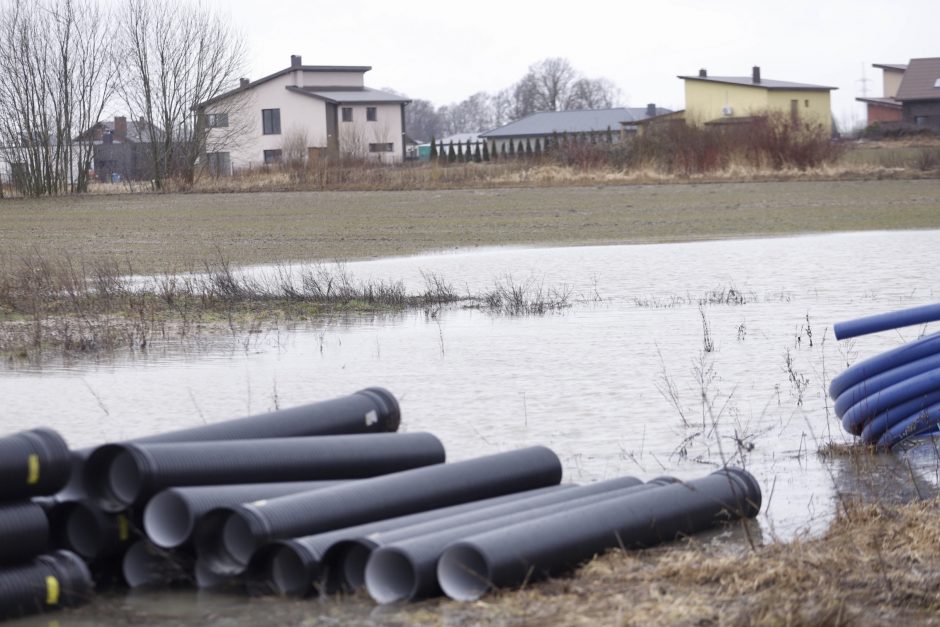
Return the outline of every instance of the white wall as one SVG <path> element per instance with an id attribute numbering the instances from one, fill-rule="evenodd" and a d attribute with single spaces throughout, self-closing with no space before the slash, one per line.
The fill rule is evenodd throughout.
<path id="1" fill-rule="evenodd" d="M 338 130 L 341 153 L 365 158 L 375 159 L 388 163 L 402 160 L 402 132 L 401 105 L 397 103 L 384 104 L 376 103 L 338 105 Z M 392 152 L 369 152 L 369 143 L 393 143 Z M 341 108 L 352 107 L 353 122 L 343 122 Z M 376 107 L 376 122 L 367 121 L 367 107 Z"/>
<path id="2" fill-rule="evenodd" d="M 362 73 L 324 72 L 320 73 L 295 71 L 268 81 L 207 108 L 207 113 L 229 112 L 229 127 L 210 129 L 206 152 L 229 152 L 233 169 L 238 170 L 259 168 L 264 165 L 264 150 L 284 149 L 285 142 L 293 135 L 305 135 L 307 147 L 327 148 L 326 102 L 321 99 L 287 90 L 286 86 L 294 86 L 302 77 L 305 87 L 317 80 L 321 86 L 362 86 Z M 401 161 L 402 157 L 402 125 L 400 104 L 340 104 L 337 111 L 340 152 L 387 162 Z M 262 113 L 263 109 L 280 109 L 281 134 L 263 134 Z M 369 143 L 393 143 L 392 152 L 369 153 Z M 351 106 L 353 110 L 353 123 L 343 123 L 340 109 L 344 106 Z M 366 121 L 366 109 L 369 105 L 377 107 L 377 121 Z"/>

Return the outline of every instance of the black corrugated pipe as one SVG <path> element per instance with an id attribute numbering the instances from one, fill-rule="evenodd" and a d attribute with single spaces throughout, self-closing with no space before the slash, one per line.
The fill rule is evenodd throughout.
<path id="1" fill-rule="evenodd" d="M 139 537 L 140 533 L 131 522 L 126 513 L 111 513 L 102 511 L 95 503 L 89 500 L 60 502 L 50 513 L 50 524 L 54 543 L 57 547 L 68 549 L 89 562 L 116 555 L 125 549 Z"/>
<path id="2" fill-rule="evenodd" d="M 0 476 L 3 480 L 0 484 L 0 501 L 8 501 L 53 494 L 62 489 L 68 482 L 71 469 L 71 454 L 65 441 L 56 431 L 46 428 L 37 428 L 0 438 Z"/>
<path id="3" fill-rule="evenodd" d="M 307 596 L 321 592 L 320 584 L 325 575 L 321 568 L 321 562 L 330 548 L 353 538 L 448 517 L 495 505 L 573 489 L 575 484 L 563 484 L 519 492 L 415 513 L 403 516 L 375 521 L 298 538 L 274 541 L 267 544 L 254 553 L 245 573 L 249 592 L 253 594 L 275 594 L 295 596 Z M 197 582 L 199 578 L 200 563 L 197 562 Z"/>
<path id="4" fill-rule="evenodd" d="M 446 528 L 428 526 L 428 532 L 418 535 L 387 534 L 391 537 L 400 536 L 398 540 L 382 542 L 368 557 L 366 563 L 358 565 L 350 564 L 348 570 L 352 578 L 358 577 L 363 580 L 371 597 L 381 604 L 424 598 L 440 594 L 436 573 L 438 559 L 445 548 L 457 540 L 520 523 L 528 522 L 588 505 L 620 499 L 644 492 L 654 491 L 677 480 L 670 478 L 660 478 L 648 483 L 606 492 L 599 492 L 577 495 L 571 500 L 543 504 L 526 511 L 509 512 L 490 518 L 462 523 L 456 520 L 454 526 Z"/>
<path id="5" fill-rule="evenodd" d="M 96 449 L 85 464 L 85 483 L 91 497 L 106 511 L 118 511 L 144 502 L 158 491 L 168 487 L 310 480 L 348 479 L 368 477 L 444 462 L 444 447 L 435 436 L 427 433 L 377 433 L 360 435 L 342 435 L 203 442 L 140 444 L 133 443 L 105 445 Z"/>
<path id="6" fill-rule="evenodd" d="M 746 471 L 727 467 L 702 478 L 587 506 L 473 536 L 450 545 L 442 554 L 437 567 L 438 582 L 445 593 L 454 600 L 476 600 L 492 588 L 514 586 L 571 568 L 601 551 L 620 546 L 626 548 L 650 546 L 700 531 L 735 518 L 756 516 L 760 509 L 761 491 L 756 479 Z"/>
<path id="7" fill-rule="evenodd" d="M 173 549 L 188 543 L 200 517 L 211 510 L 219 507 L 250 502 L 320 489 L 341 483 L 334 481 L 309 481 L 299 482 L 222 485 L 170 488 L 160 492 L 150 499 L 144 511 L 143 522 L 145 532 L 150 541 L 156 546 L 167 549 Z"/>
<path id="8" fill-rule="evenodd" d="M 367 433 L 396 432 L 400 423 L 400 406 L 392 393 L 382 387 L 370 387 L 342 397 L 275 411 L 132 439 L 127 441 L 138 444 L 239 440 Z M 85 461 L 94 449 L 74 451 L 72 481 L 61 498 L 76 499 L 87 496 L 82 469 Z"/>
<path id="9" fill-rule="evenodd" d="M 536 510 L 559 504 L 569 507 L 584 498 L 599 495 L 606 497 L 625 489 L 642 489 L 676 481 L 670 478 L 661 478 L 647 484 L 634 477 L 620 477 L 573 488 L 567 491 L 539 495 L 502 504 L 481 507 L 444 518 L 393 528 L 383 532 L 375 532 L 336 543 L 325 552 L 321 561 L 321 568 L 324 572 L 328 590 L 346 589 L 350 591 L 364 586 L 366 565 L 373 551 L 381 547 L 413 538 L 446 532 L 477 524 L 490 525 L 506 516 L 521 514 L 523 520 Z M 436 549 L 437 555 L 453 538 Z M 431 580 L 436 562 L 436 556 L 431 568 Z M 416 590 L 415 595 L 425 595 Z"/>
<path id="10" fill-rule="evenodd" d="M 194 541 L 198 556 L 217 575 L 235 575 L 243 572 L 256 549 L 272 539 L 297 537 L 372 521 L 557 484 L 561 481 L 562 467 L 557 455 L 546 447 L 537 446 L 459 462 L 409 470 L 317 491 L 272 499 L 261 505 L 246 504 L 215 510 L 204 516 L 197 529 Z"/>
<path id="11" fill-rule="evenodd" d="M 157 443 L 251 439 L 388 432 L 397 432 L 400 422 L 400 409 L 396 398 L 386 389 L 379 387 L 370 387 L 342 397 L 281 410 L 133 439 L 134 443 Z"/>
<path id="12" fill-rule="evenodd" d="M 48 549 L 50 530 L 46 511 L 41 503 L 24 502 L 0 504 L 0 564 L 9 564 L 28 559 L 42 553 Z"/>
<path id="13" fill-rule="evenodd" d="M 88 601 L 93 593 L 93 585 L 91 575 L 85 563 L 76 555 L 68 551 L 57 551 L 51 554 L 41 555 L 28 562 L 12 567 L 0 569 L 0 619 L 12 618 L 49 611 L 65 607 L 73 607 Z"/>

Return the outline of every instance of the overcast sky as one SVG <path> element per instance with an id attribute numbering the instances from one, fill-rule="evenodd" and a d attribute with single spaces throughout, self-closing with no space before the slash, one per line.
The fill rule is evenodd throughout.
<path id="1" fill-rule="evenodd" d="M 914 57 L 940 56 L 940 0 L 898 0 L 892 3 L 870 0 L 790 0 L 783 2 L 716 0 L 660 0 L 605 2 L 590 0 L 563 3 L 468 0 L 464 2 L 431 1 L 315 0 L 208 0 L 230 13 L 233 22 L 245 33 L 250 48 L 249 77 L 254 79 L 288 66 L 290 54 L 301 54 L 305 64 L 368 65 L 374 69 L 365 75 L 367 86 L 392 88 L 414 98 L 428 99 L 436 105 L 454 103 L 478 91 L 494 92 L 519 80 L 530 64 L 550 56 L 566 57 L 585 76 L 610 78 L 621 90 L 623 104 L 639 107 L 651 102 L 673 109 L 684 107 L 682 81 L 675 77 L 707 68 L 710 75 L 748 76 L 753 65 L 762 66 L 762 77 L 839 87 L 833 94 L 833 111 L 840 122 L 862 121 L 864 112 L 853 100 L 862 93 L 862 75 L 868 77 L 868 95 L 881 95 L 881 74 L 871 63 L 903 63 Z"/>

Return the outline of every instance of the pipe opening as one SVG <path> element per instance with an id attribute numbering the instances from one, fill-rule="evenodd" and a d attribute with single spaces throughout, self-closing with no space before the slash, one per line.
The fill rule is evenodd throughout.
<path id="1" fill-rule="evenodd" d="M 280 546 L 271 557 L 268 567 L 268 582 L 272 590 L 277 594 L 285 596 L 302 596 L 309 587 L 309 581 L 308 572 L 301 556 L 289 546 Z"/>
<path id="2" fill-rule="evenodd" d="M 446 550 L 440 558 L 437 568 L 438 581 L 442 589 L 447 596 L 455 600 L 468 601 L 476 600 L 483 596 L 491 587 L 488 566 L 485 558 L 473 547 L 461 545 L 456 545 Z"/>
<path id="3" fill-rule="evenodd" d="M 116 455 L 109 465 L 107 485 L 112 498 L 126 506 L 133 504 L 139 495 L 142 485 L 142 478 L 136 463 L 132 455 L 125 450 Z"/>
<path id="4" fill-rule="evenodd" d="M 351 591 L 359 589 L 365 585 L 365 573 L 367 564 L 372 552 L 373 546 L 368 546 L 359 542 L 355 542 L 348 545 L 342 556 L 342 570 L 343 584 Z"/>
<path id="5" fill-rule="evenodd" d="M 369 594 L 377 603 L 386 604 L 406 600 L 414 595 L 416 584 L 416 577 L 414 567 L 406 555 L 396 549 L 385 548 L 375 551 L 370 558 L 365 569 L 365 583 Z"/>
<path id="6" fill-rule="evenodd" d="M 220 575 L 213 572 L 205 561 L 197 559 L 194 566 L 194 577 L 198 588 L 215 588 L 229 581 L 229 577 Z"/>
<path id="7" fill-rule="evenodd" d="M 150 500 L 144 512 L 144 529 L 149 539 L 158 546 L 165 548 L 175 548 L 185 544 L 192 534 L 195 524 L 192 514 L 186 500 L 176 493 L 168 490 L 160 493 Z"/>
<path id="8" fill-rule="evenodd" d="M 161 583 L 160 573 L 165 569 L 165 560 L 160 556 L 152 552 L 144 541 L 138 541 L 127 550 L 122 561 L 122 573 L 127 584 L 131 587 L 136 587 Z"/>
<path id="9" fill-rule="evenodd" d="M 102 546 L 101 538 L 102 532 L 99 518 L 85 506 L 78 505 L 69 511 L 65 524 L 65 540 L 68 547 L 73 551 L 84 558 L 90 559 L 96 557 L 101 550 Z"/>
<path id="10" fill-rule="evenodd" d="M 252 556 L 257 547 L 257 542 L 249 525 L 240 515 L 229 515 L 222 529 L 222 545 L 233 561 L 243 568 L 249 563 Z"/>

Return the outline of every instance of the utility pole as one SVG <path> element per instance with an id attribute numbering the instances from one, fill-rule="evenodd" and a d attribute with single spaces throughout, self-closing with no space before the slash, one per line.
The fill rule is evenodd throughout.
<path id="1" fill-rule="evenodd" d="M 862 77 L 855 82 L 862 84 L 861 85 L 861 94 L 862 98 L 867 97 L 868 91 L 868 84 L 871 80 L 866 77 L 865 70 L 865 64 L 863 61 L 862 66 Z"/>

